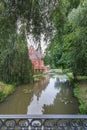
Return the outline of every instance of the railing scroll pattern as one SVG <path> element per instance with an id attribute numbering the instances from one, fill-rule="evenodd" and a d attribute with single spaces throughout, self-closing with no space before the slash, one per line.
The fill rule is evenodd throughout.
<path id="1" fill-rule="evenodd" d="M 87 130 L 87 116 L 85 115 L 0 115 L 0 130 Z"/>

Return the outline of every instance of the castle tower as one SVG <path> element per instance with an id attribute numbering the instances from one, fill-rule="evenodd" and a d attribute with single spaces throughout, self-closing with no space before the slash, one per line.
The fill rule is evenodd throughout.
<path id="1" fill-rule="evenodd" d="M 34 47 L 31 45 L 29 48 L 29 55 L 32 55 L 34 52 Z"/>

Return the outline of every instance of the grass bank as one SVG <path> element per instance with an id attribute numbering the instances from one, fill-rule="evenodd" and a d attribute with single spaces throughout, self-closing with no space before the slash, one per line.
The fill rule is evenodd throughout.
<path id="1" fill-rule="evenodd" d="M 74 96 L 78 99 L 79 105 L 80 114 L 87 114 L 87 76 L 78 76 L 77 79 L 78 77 L 78 82 L 76 83 L 74 82 L 74 78 L 72 74 L 73 73 L 67 73 L 68 77 L 69 76 L 71 81 L 73 81 L 74 85 L 74 90 L 73 88 Z"/>
<path id="2" fill-rule="evenodd" d="M 15 89 L 15 86 L 13 85 L 8 85 L 1 82 L 0 83 L 0 102 L 4 101 L 7 96 L 11 94 L 12 94 Z"/>
<path id="3" fill-rule="evenodd" d="M 78 81 L 79 80 L 77 84 L 75 84 L 74 89 L 74 94 L 76 98 L 77 96 L 77 98 L 79 102 L 79 109 L 81 114 L 87 114 L 87 79 L 86 81 L 87 77 L 85 76 L 80 77 L 82 76 L 78 77 Z"/>
<path id="4" fill-rule="evenodd" d="M 84 84 L 78 84 L 80 83 L 76 84 L 75 85 L 74 92 L 75 98 L 76 96 L 79 102 L 79 109 L 81 114 L 87 114 L 87 86 L 86 88 Z"/>

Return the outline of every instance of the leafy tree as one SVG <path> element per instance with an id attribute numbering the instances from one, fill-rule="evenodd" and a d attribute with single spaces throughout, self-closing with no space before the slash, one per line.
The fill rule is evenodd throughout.
<path id="1" fill-rule="evenodd" d="M 54 0 L 45 0 L 47 1 L 39 0 L 23 0 L 25 1 L 21 0 L 4 0 L 4 6 L 6 10 L 6 15 L 7 13 L 8 17 L 10 17 L 16 21 L 19 19 L 21 21 L 22 25 L 25 24 L 26 32 L 30 34 L 31 33 L 36 39 L 37 41 L 39 37 L 40 39 L 40 35 L 41 33 L 47 36 L 52 32 L 52 25 L 51 25 L 52 23 L 50 19 L 50 15 L 53 10 L 54 10 L 56 3 L 58 3 L 58 1 L 56 0 L 52 1 Z"/>
<path id="2" fill-rule="evenodd" d="M 51 42 L 46 50 L 46 54 L 44 62 L 45 60 L 45 64 L 46 63 L 50 64 L 52 68 L 57 68 L 62 66 L 63 65 L 63 61 L 61 59 L 62 54 L 61 45 L 58 39 L 58 35 L 54 35 L 56 36 L 51 40 Z"/>
<path id="3" fill-rule="evenodd" d="M 87 1 L 84 1 L 82 5 L 81 5 L 76 9 L 76 13 L 74 14 L 72 13 L 74 13 L 74 9 L 69 16 L 69 19 L 72 15 L 72 22 L 69 20 L 72 25 L 73 28 L 74 42 L 72 38 L 73 44 L 72 44 L 74 47 L 74 49 L 72 54 L 74 54 L 73 61 L 75 65 L 75 67 L 72 66 L 73 71 L 77 74 L 83 75 L 87 75 L 87 70 L 86 72 L 87 64 L 87 37 L 86 39 L 87 31 L 87 20 L 86 22 L 87 16 L 86 17 L 87 12 Z M 73 15 L 74 15 L 74 19 L 73 20 Z"/>
<path id="4" fill-rule="evenodd" d="M 17 83 L 15 84 L 27 83 L 31 81 L 32 81 L 32 77 L 33 71 L 32 65 L 29 59 L 27 46 L 27 42 L 24 35 L 23 30 L 19 35 L 17 32 L 17 24 L 15 19 L 11 19 L 11 17 L 5 14 L 7 10 L 5 10 L 3 2 L 1 3 L 0 4 L 0 35 L 0 80 L 7 83 Z"/>
<path id="5" fill-rule="evenodd" d="M 67 2 L 64 0 L 59 0 L 57 4 L 56 5 L 55 10 L 52 12 L 51 17 L 52 20 L 54 24 L 56 34 L 55 32 L 54 35 L 54 36 L 52 40 L 51 39 L 51 43 L 48 48 L 48 49 L 50 52 L 51 61 L 54 61 L 50 63 L 53 64 L 55 65 L 51 65 L 57 67 L 64 66 L 64 63 L 62 59 L 61 59 L 63 52 L 62 47 L 63 49 L 63 42 L 64 28 L 67 18 L 66 20 L 67 10 L 67 9 L 69 5 L 69 2 Z"/>
<path id="6" fill-rule="evenodd" d="M 50 52 L 50 58 L 54 57 L 55 60 L 54 65 L 55 63 L 56 67 L 59 67 L 60 63 L 64 68 L 68 68 L 71 69 L 74 75 L 75 79 L 77 78 L 77 75 L 87 75 L 87 70 L 86 72 L 87 64 L 87 37 L 86 39 L 87 31 L 87 11 L 87 2 L 86 0 L 82 0 L 74 1 L 68 0 L 68 2 L 66 4 L 64 3 L 65 1 L 63 0 L 58 2 L 60 3 L 60 6 L 58 4 L 58 9 L 54 14 L 53 21 L 56 29 L 57 29 L 56 33 L 57 32 L 55 36 L 51 42 L 50 47 L 48 47 L 48 49 Z M 60 7 L 62 7 L 63 7 L 63 10 L 61 10 L 61 8 Z M 63 5 L 67 5 L 65 6 Z M 59 14 L 61 15 L 58 15 Z M 60 31 L 61 30 L 63 31 Z"/>
<path id="7" fill-rule="evenodd" d="M 84 2 L 80 4 L 77 8 L 72 10 L 69 14 L 68 16 L 69 22 L 68 24 L 70 25 L 71 31 L 68 32 L 64 37 L 64 41 L 65 53 L 64 53 L 62 58 L 65 59 L 63 58 L 67 59 L 68 65 L 68 67 L 70 67 L 74 75 L 75 79 L 77 79 L 77 75 L 87 75 L 87 70 L 86 72 L 87 64 L 87 37 L 86 39 L 87 31 L 87 23 L 86 19 L 87 19 L 86 15 L 87 11 L 87 3 L 85 0 Z"/>
<path id="8" fill-rule="evenodd" d="M 0 80 L 1 80 L 7 83 L 14 83 L 18 84 L 23 83 L 27 83 L 32 81 L 33 68 L 32 67 L 31 61 L 29 60 L 28 51 L 26 47 L 26 42 L 24 38 L 23 40 L 23 36 L 16 36 L 14 46 L 11 48 L 7 48 L 7 50 L 3 50 L 3 53 L 7 52 L 6 53 L 6 54 L 3 61 L 1 65 L 1 71 Z"/>
<path id="9" fill-rule="evenodd" d="M 0 2 L 0 44 L 0 67 L 0 80 L 1 80 L 7 83 L 11 83 L 14 82 L 19 83 L 23 83 L 30 82 L 31 77 L 32 79 L 32 74 L 33 72 L 31 63 L 28 56 L 27 44 L 26 39 L 26 35 L 32 34 L 35 38 L 37 40 L 39 40 L 42 33 L 47 37 L 51 34 L 53 26 L 50 26 L 52 22 L 50 20 L 50 12 L 56 7 L 54 6 L 57 2 L 58 1 L 48 0 L 47 1 L 39 0 L 2 0 Z M 20 21 L 20 25 L 21 25 L 19 33 L 18 32 L 18 24 Z"/>

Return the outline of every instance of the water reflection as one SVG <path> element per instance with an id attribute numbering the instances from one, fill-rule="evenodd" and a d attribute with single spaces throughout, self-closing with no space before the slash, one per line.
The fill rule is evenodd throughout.
<path id="1" fill-rule="evenodd" d="M 61 83 L 65 83 L 65 82 L 69 81 L 69 77 L 67 75 L 63 74 L 59 75 L 54 75 L 54 77 L 56 77 L 58 82 Z"/>
<path id="2" fill-rule="evenodd" d="M 78 107 L 78 103 L 76 99 L 77 98 L 74 98 L 72 91 L 72 87 L 69 82 L 69 81 L 65 75 L 53 75 L 55 74 L 48 76 L 45 77 L 39 82 L 32 84 L 23 85 L 16 88 L 16 91 L 5 100 L 7 101 L 2 102 L 0 105 L 0 114 L 35 114 L 77 114 L 79 112 Z M 24 89 L 27 90 L 33 90 L 28 93 L 24 93 Z"/>
<path id="3" fill-rule="evenodd" d="M 54 87 L 56 82 L 56 78 L 51 78 L 49 84 L 45 87 L 47 88 L 43 89 L 40 93 L 37 93 L 37 91 L 35 91 L 34 95 L 29 106 L 28 105 L 28 110 L 27 114 L 43 114 L 44 110 L 43 107 L 46 105 L 52 105 L 54 102 L 55 98 L 58 92 L 59 93 L 61 89 L 61 88 L 54 89 L 56 88 Z M 36 90 L 36 88 L 34 89 Z"/>
<path id="4" fill-rule="evenodd" d="M 46 106 L 44 107 L 45 111 L 44 114 L 48 113 L 49 114 L 75 114 L 79 113 L 77 100 L 76 99 L 73 95 L 73 90 L 71 85 L 68 79 L 67 78 L 66 76 L 66 78 L 67 80 L 66 81 L 64 77 L 64 81 L 61 74 L 61 79 L 63 80 L 61 80 L 56 76 L 55 88 L 60 88 L 60 92 L 59 93 L 58 92 L 54 101 L 54 102 L 55 103 L 50 106 Z"/>

